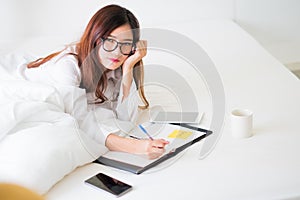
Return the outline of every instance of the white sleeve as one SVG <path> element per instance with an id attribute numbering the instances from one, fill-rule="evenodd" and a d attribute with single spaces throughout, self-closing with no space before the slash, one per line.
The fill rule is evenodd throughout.
<path id="1" fill-rule="evenodd" d="M 65 106 L 65 112 L 73 116 L 76 120 L 81 130 L 85 132 L 88 136 L 95 140 L 98 143 L 105 145 L 106 139 L 109 134 L 116 133 L 120 130 L 111 122 L 115 122 L 115 117 L 114 113 L 110 110 L 104 109 L 100 107 L 94 110 L 88 110 L 87 103 L 87 99 L 85 90 L 77 87 L 69 86 L 61 86 L 63 85 L 57 87 L 59 92 L 60 92 L 64 102 Z"/>
<path id="2" fill-rule="evenodd" d="M 47 67 L 52 67 L 51 74 L 50 73 L 52 80 L 58 84 L 74 86 L 79 87 L 81 80 L 81 74 L 80 69 L 78 65 L 77 60 L 71 58 L 67 58 L 71 56 L 66 57 L 66 59 L 62 58 L 60 59 L 54 63 L 53 62 L 53 66 L 49 66 Z"/>
<path id="3" fill-rule="evenodd" d="M 118 98 L 118 103 L 116 108 L 117 118 L 121 120 L 134 122 L 137 120 L 138 112 L 138 91 L 137 91 L 135 82 L 133 81 L 131 85 L 129 94 L 127 98 L 122 101 L 123 95 L 123 84 L 121 84 L 119 97 Z"/>
<path id="4" fill-rule="evenodd" d="M 133 128 L 138 116 L 138 91 L 136 90 L 136 86 L 134 82 L 131 85 L 130 92 L 128 97 L 122 101 L 123 95 L 123 88 L 121 83 L 120 92 L 117 105 L 115 112 L 112 110 L 104 107 L 98 106 L 93 106 L 93 109 L 88 112 L 85 117 L 79 117 L 79 119 L 82 119 L 80 123 L 81 128 L 86 132 L 98 142 L 104 144 L 105 144 L 106 139 L 109 134 L 117 134 L 122 135 L 122 132 L 127 132 Z M 95 130 L 99 130 L 99 132 L 95 132 Z"/>
<path id="5" fill-rule="evenodd" d="M 87 101 L 86 90 L 79 88 L 80 83 L 81 79 L 81 74 L 75 57 L 71 55 L 67 55 L 57 59 L 51 60 L 44 64 L 36 68 L 25 68 L 23 72 L 22 72 L 26 79 L 30 81 L 39 82 L 52 85 L 56 87 L 62 98 L 65 106 L 65 112 L 71 115 L 75 118 L 78 123 L 80 129 L 85 132 L 88 136 L 92 138 L 98 143 L 105 145 L 106 138 L 110 133 L 114 133 L 119 131 L 119 129 L 109 123 L 109 119 L 112 119 L 112 115 L 108 113 L 113 111 L 104 111 L 99 109 L 95 110 L 88 110 Z M 98 116 L 104 116 L 103 113 L 107 112 L 105 117 L 106 121 Z"/>
<path id="6" fill-rule="evenodd" d="M 110 134 L 119 132 L 120 130 L 116 127 L 110 124 L 110 123 L 114 121 L 114 118 L 110 118 L 104 121 L 98 119 L 97 114 L 95 110 L 92 110 L 87 113 L 83 119 L 82 121 L 81 119 L 79 124 L 81 129 L 83 130 L 91 137 L 97 142 L 102 144 L 105 145 L 107 136 Z"/>
<path id="7" fill-rule="evenodd" d="M 39 82 L 51 85 L 75 86 L 79 87 L 81 80 L 81 73 L 77 63 L 77 61 L 75 57 L 71 55 L 67 55 L 57 60 L 51 60 L 35 68 L 29 68 L 25 67 L 21 73 L 24 77 L 26 79 L 30 81 L 37 82 Z"/>

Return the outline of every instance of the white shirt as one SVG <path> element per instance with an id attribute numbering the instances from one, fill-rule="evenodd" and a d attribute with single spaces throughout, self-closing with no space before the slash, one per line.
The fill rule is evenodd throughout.
<path id="1" fill-rule="evenodd" d="M 36 68 L 32 68 L 28 69 L 25 64 L 18 68 L 18 74 L 27 80 L 51 85 L 56 87 L 63 96 L 66 108 L 65 111 L 75 117 L 81 129 L 94 139 L 99 143 L 105 144 L 106 137 L 111 133 L 118 133 L 122 128 L 118 122 L 119 121 L 130 121 L 134 123 L 137 117 L 138 109 L 138 97 L 135 83 L 133 80 L 131 87 L 129 96 L 122 101 L 123 93 L 121 68 L 111 71 L 107 74 L 108 81 L 107 88 L 104 93 L 108 100 L 100 104 L 95 104 L 95 94 L 93 93 L 78 92 L 74 87 L 79 88 L 81 80 L 81 74 L 76 57 L 69 54 L 70 52 L 75 53 L 76 51 L 74 46 L 71 46 L 52 59 Z"/>

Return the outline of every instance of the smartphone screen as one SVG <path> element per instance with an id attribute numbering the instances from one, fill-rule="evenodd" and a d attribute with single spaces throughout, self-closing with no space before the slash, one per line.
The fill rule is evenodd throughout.
<path id="1" fill-rule="evenodd" d="M 95 187 L 105 190 L 116 196 L 120 196 L 125 193 L 131 190 L 132 188 L 132 186 L 125 183 L 109 176 L 102 173 L 98 173 L 98 174 L 84 181 L 87 183 L 94 186 Z"/>

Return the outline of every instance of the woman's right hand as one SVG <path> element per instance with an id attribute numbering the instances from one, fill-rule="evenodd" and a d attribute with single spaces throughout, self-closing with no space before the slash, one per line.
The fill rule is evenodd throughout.
<path id="1" fill-rule="evenodd" d="M 142 147 L 139 149 L 142 150 L 141 154 L 146 154 L 149 159 L 153 159 L 157 158 L 162 155 L 165 151 L 165 146 L 170 143 L 169 142 L 163 139 L 156 139 L 152 140 L 146 139 L 148 140 L 139 140 L 140 144 L 145 147 L 144 148 Z"/>
<path id="2" fill-rule="evenodd" d="M 138 139 L 126 138 L 113 134 L 109 134 L 106 140 L 106 144 L 105 144 L 107 148 L 113 151 L 118 151 L 131 153 L 141 155 L 146 155 L 149 159 L 153 159 L 157 158 L 162 155 L 165 151 L 165 146 L 170 143 L 169 142 L 163 139 L 156 139 L 152 140 L 148 139 Z"/>

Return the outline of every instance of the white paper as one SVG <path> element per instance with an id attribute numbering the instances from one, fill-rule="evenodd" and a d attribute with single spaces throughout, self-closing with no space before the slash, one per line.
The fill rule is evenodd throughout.
<path id="1" fill-rule="evenodd" d="M 198 137 L 205 134 L 205 133 L 200 132 L 178 126 L 167 124 L 153 124 L 149 123 L 146 127 L 146 124 L 144 127 L 151 136 L 155 138 L 161 138 L 166 140 L 170 142 L 165 148 L 165 152 L 162 156 L 166 155 L 168 153 L 174 149 L 179 147 L 191 141 L 197 137 Z M 139 155 L 121 152 L 110 151 L 108 152 L 101 157 L 103 157 L 117 161 L 123 162 L 142 167 L 144 167 L 160 158 L 150 160 L 146 155 Z M 186 139 L 176 138 L 172 138 L 168 137 L 174 130 L 186 131 L 190 133 L 192 135 L 189 135 Z M 144 133 L 137 127 L 129 134 L 142 139 L 147 139 L 148 136 Z"/>

